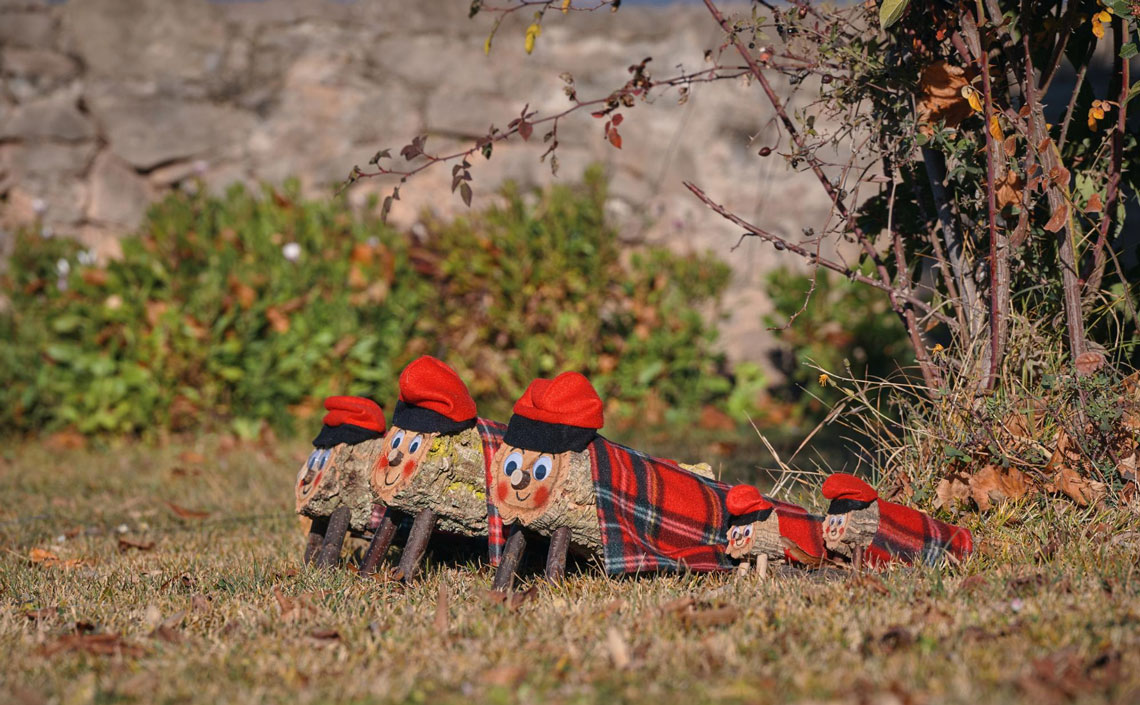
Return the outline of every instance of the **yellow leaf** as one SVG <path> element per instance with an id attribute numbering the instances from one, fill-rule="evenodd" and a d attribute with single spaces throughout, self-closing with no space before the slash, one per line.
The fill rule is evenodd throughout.
<path id="1" fill-rule="evenodd" d="M 818 379 L 818 383 L 822 386 L 826 387 L 830 380 L 829 376 L 825 373 L 821 373 Z"/>
<path id="2" fill-rule="evenodd" d="M 1004 141 L 1004 135 L 999 122 L 996 116 L 993 116 L 990 121 L 989 130 L 990 128 L 990 133 L 995 141 L 1000 142 Z"/>
<path id="3" fill-rule="evenodd" d="M 1105 33 L 1104 25 L 1103 23 L 1094 21 L 1092 25 L 1092 31 L 1095 36 L 1099 39 L 1104 37 Z"/>
<path id="4" fill-rule="evenodd" d="M 533 51 L 537 37 L 541 34 L 541 27 L 538 23 L 534 23 L 526 29 L 525 48 L 527 54 L 531 54 Z"/>
<path id="5" fill-rule="evenodd" d="M 932 350 L 932 353 L 936 354 L 940 353 L 944 350 L 944 346 L 940 343 L 937 343 Z"/>
<path id="6" fill-rule="evenodd" d="M 966 98 L 971 108 L 975 112 L 982 112 L 983 108 L 981 97 L 978 91 L 967 85 L 962 87 L 961 91 L 962 95 Z"/>
<path id="7" fill-rule="evenodd" d="M 1094 16 L 1095 21 L 1102 23 L 1107 23 L 1111 22 L 1112 17 L 1110 13 L 1106 11 L 1102 10 Z"/>
<path id="8" fill-rule="evenodd" d="M 571 0 L 563 0 L 561 8 L 563 14 L 568 14 L 571 4 Z"/>
<path id="9" fill-rule="evenodd" d="M 489 55 L 491 50 L 492 42 L 492 36 L 494 35 L 489 35 L 485 41 L 484 49 L 485 55 Z"/>

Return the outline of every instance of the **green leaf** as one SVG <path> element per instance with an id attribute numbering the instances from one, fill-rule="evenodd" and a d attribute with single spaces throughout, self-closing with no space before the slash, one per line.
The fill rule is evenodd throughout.
<path id="1" fill-rule="evenodd" d="M 894 24 L 902 15 L 909 4 L 909 0 L 883 0 L 880 8 L 879 19 L 881 28 L 885 30 Z"/>
<path id="2" fill-rule="evenodd" d="M 1127 94 L 1124 100 L 1124 104 L 1128 103 L 1140 93 L 1140 81 L 1138 81 L 1132 85 Z"/>
<path id="3" fill-rule="evenodd" d="M 68 333 L 74 331 L 81 325 L 83 321 L 82 317 L 77 314 L 65 314 L 55 318 L 52 322 L 52 326 L 53 330 L 59 333 Z"/>
<path id="4" fill-rule="evenodd" d="M 1137 47 L 1136 43 L 1130 42 L 1123 45 L 1119 53 L 1120 58 L 1129 59 L 1137 55 L 1140 51 Z"/>

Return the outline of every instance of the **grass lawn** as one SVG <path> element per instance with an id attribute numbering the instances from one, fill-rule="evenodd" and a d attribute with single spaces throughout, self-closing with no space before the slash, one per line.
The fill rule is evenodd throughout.
<path id="1" fill-rule="evenodd" d="M 450 702 L 536 703 L 636 701 L 654 703 L 833 701 L 868 703 L 1140 703 L 1140 519 L 1122 510 L 1079 510 L 1068 502 L 1036 502 L 966 520 L 980 546 L 979 555 L 958 569 L 899 569 L 872 576 L 776 572 L 765 580 L 737 575 L 679 575 L 613 580 L 589 572 L 573 574 L 564 585 L 524 582 L 510 601 L 489 597 L 491 571 L 478 563 L 430 562 L 421 581 L 409 587 L 339 571 L 320 573 L 301 566 L 302 536 L 292 510 L 291 482 L 309 448 L 299 443 L 274 452 L 206 437 L 193 444 L 94 451 L 8 445 L 0 461 L 0 703 L 222 702 Z"/>

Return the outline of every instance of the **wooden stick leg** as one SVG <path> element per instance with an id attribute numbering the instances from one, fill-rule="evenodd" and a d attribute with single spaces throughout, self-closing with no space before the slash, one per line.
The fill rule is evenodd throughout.
<path id="1" fill-rule="evenodd" d="M 562 526 L 556 529 L 551 538 L 545 570 L 545 576 L 548 581 L 558 583 L 564 578 L 571 531 L 569 527 Z"/>
<path id="2" fill-rule="evenodd" d="M 491 589 L 502 592 L 509 591 L 513 586 L 515 574 L 522 556 L 525 549 L 526 541 L 521 528 L 516 528 L 506 542 L 501 562 L 496 571 Z"/>
<path id="3" fill-rule="evenodd" d="M 305 565 L 309 564 L 313 561 L 323 542 L 327 530 L 328 522 L 328 518 L 322 517 L 312 519 L 303 558 Z"/>
<path id="4" fill-rule="evenodd" d="M 433 510 L 425 508 L 418 513 L 414 521 L 398 567 L 394 577 L 398 580 L 409 581 L 414 580 L 419 571 L 421 562 L 436 524 L 437 516 Z"/>
<path id="5" fill-rule="evenodd" d="M 397 530 L 396 522 L 392 518 L 392 510 L 388 510 L 374 533 L 360 568 L 360 574 L 369 575 L 375 573 L 377 566 L 385 557 Z"/>
<path id="6" fill-rule="evenodd" d="M 315 564 L 318 568 L 327 568 L 335 566 L 339 561 L 341 550 L 349 527 L 350 511 L 348 507 L 340 506 L 334 510 L 328 521 L 328 525 L 323 542 L 316 557 Z"/>
<path id="7" fill-rule="evenodd" d="M 863 548 L 856 548 L 853 553 L 853 570 L 856 574 L 862 572 L 863 564 Z"/>

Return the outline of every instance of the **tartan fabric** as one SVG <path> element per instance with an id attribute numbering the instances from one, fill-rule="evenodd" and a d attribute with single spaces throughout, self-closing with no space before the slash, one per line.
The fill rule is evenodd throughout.
<path id="1" fill-rule="evenodd" d="M 774 510 L 777 516 L 780 536 L 789 540 L 812 559 L 822 559 L 825 553 L 822 529 L 824 517 L 810 513 L 804 508 L 798 505 L 774 499 L 766 496 L 765 498 L 774 505 Z M 785 548 L 785 558 L 792 563 L 806 563 L 801 557 Z"/>
<path id="2" fill-rule="evenodd" d="M 686 569 L 698 571 L 729 570 L 733 565 L 724 550 L 730 517 L 725 503 L 729 486 L 686 470 L 671 461 L 654 458 L 598 436 L 589 447 L 606 572 L 611 575 L 623 573 Z"/>
<path id="3" fill-rule="evenodd" d="M 943 522 L 917 510 L 887 501 L 878 500 L 880 515 L 879 527 L 870 546 L 863 555 L 870 565 L 879 566 L 897 559 L 909 563 L 920 562 L 931 564 L 938 562 L 947 552 L 960 559 L 970 554 L 973 549 L 972 537 L 968 529 Z"/>
<path id="4" fill-rule="evenodd" d="M 492 566 L 499 566 L 506 538 L 502 521 L 491 499 L 491 465 L 493 457 L 502 443 L 507 426 L 499 422 L 479 417 L 476 424 L 483 446 L 488 518 L 488 557 Z"/>

